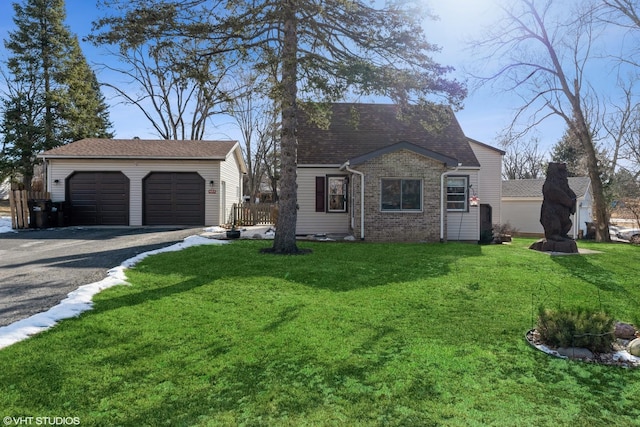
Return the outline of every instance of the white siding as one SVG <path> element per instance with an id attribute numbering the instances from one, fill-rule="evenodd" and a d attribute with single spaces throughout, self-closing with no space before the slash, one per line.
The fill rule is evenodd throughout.
<path id="1" fill-rule="evenodd" d="M 446 240 L 451 241 L 478 241 L 480 237 L 479 210 L 479 206 L 473 207 L 469 206 L 468 212 L 447 212 L 447 227 Z M 460 170 L 458 171 L 449 173 L 450 176 L 468 176 L 472 188 L 477 188 L 478 184 L 478 170 Z M 443 190 L 446 198 L 446 177 Z M 445 211 L 446 209 L 446 199 L 445 201 Z"/>
<path id="2" fill-rule="evenodd" d="M 113 160 L 61 159 L 49 159 L 47 190 L 51 193 L 52 201 L 64 201 L 66 197 L 65 191 L 66 187 L 65 180 L 76 171 L 121 171 L 130 179 L 130 225 L 135 226 L 142 225 L 142 179 L 151 172 L 198 172 L 205 180 L 205 188 L 209 190 L 209 183 L 212 179 L 218 187 L 220 182 L 220 161 L 212 161 L 183 160 L 175 161 L 145 160 Z M 205 225 L 217 225 L 221 223 L 218 210 L 220 196 L 218 190 L 215 195 L 207 191 L 205 198 Z"/>
<path id="3" fill-rule="evenodd" d="M 224 202 L 221 197 L 216 208 L 219 213 L 224 205 L 225 212 L 222 212 L 221 223 L 227 223 L 232 217 L 232 210 L 233 204 L 240 203 L 242 200 L 242 176 L 236 156 L 237 154 L 236 149 L 227 154 L 226 160 L 220 165 L 220 180 L 225 183 L 224 187 L 219 187 L 225 191 Z"/>
<path id="4" fill-rule="evenodd" d="M 504 198 L 502 201 L 502 212 L 503 224 L 509 223 L 514 229 L 517 234 L 544 237 L 544 229 L 540 222 L 540 214 L 542 203 L 542 198 Z M 588 193 L 583 197 L 578 196 L 577 204 L 578 204 L 577 214 L 571 215 L 572 228 L 568 233 L 570 237 L 577 238 L 580 236 L 580 229 L 586 235 L 586 222 L 591 221 L 592 215 L 590 199 L 590 194 Z"/>
<path id="5" fill-rule="evenodd" d="M 571 220 L 574 221 L 572 232 L 576 235 L 574 236 L 579 236 L 580 229 L 585 237 L 586 236 L 587 230 L 586 222 L 590 222 L 593 221 L 592 199 L 591 195 L 591 191 L 587 191 L 583 198 L 578 195 L 577 204 L 577 218 Z"/>
<path id="6" fill-rule="evenodd" d="M 0 183 L 0 200 L 7 200 L 9 197 L 9 192 L 11 188 L 10 180 L 7 177 L 7 179 L 1 182 Z"/>
<path id="7" fill-rule="evenodd" d="M 504 198 L 502 201 L 502 216 L 501 223 L 505 224 L 509 223 L 516 232 L 526 235 L 544 236 L 544 230 L 540 222 L 540 211 L 542 202 L 542 198 Z"/>
<path id="8" fill-rule="evenodd" d="M 501 202 L 502 198 L 502 180 L 501 176 L 502 160 L 502 153 L 496 150 L 474 142 L 470 140 L 470 145 L 481 166 L 479 173 L 478 184 L 474 185 L 480 204 L 489 204 L 492 208 L 492 223 L 494 224 L 502 222 Z"/>
<path id="9" fill-rule="evenodd" d="M 326 168 L 297 168 L 297 190 L 298 204 L 299 208 L 297 214 L 296 234 L 301 234 L 305 235 L 323 233 L 337 233 L 344 234 L 349 233 L 349 212 L 345 213 L 335 213 L 315 212 L 315 177 L 320 176 L 343 174 L 338 168 L 324 167 Z M 351 201 L 351 194 L 347 197 Z M 349 205 L 348 210 L 353 208 Z"/>

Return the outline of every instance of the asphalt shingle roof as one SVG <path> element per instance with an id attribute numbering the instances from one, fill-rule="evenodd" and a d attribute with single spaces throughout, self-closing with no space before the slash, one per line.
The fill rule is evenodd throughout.
<path id="1" fill-rule="evenodd" d="M 54 158 L 128 158 L 161 159 L 224 159 L 237 143 L 236 141 L 154 140 L 130 139 L 107 139 L 87 138 L 40 153 L 39 157 Z"/>
<path id="2" fill-rule="evenodd" d="M 331 116 L 328 128 L 324 129 L 311 122 L 306 114 L 300 113 L 297 133 L 298 139 L 298 165 L 330 164 L 337 165 L 401 142 L 407 142 L 424 149 L 458 161 L 464 166 L 479 167 L 480 165 L 452 110 L 444 106 L 441 112 L 449 121 L 441 132 L 428 132 L 420 121 L 425 119 L 417 114 L 402 120 L 398 117 L 398 105 L 388 104 L 336 103 L 331 105 Z"/>
<path id="3" fill-rule="evenodd" d="M 542 198 L 542 187 L 546 179 L 542 178 L 540 179 L 529 179 L 507 180 L 502 182 L 502 197 L 521 197 Z M 569 186 L 579 198 L 580 197 L 584 196 L 590 185 L 590 179 L 587 177 L 569 177 L 568 180 Z"/>

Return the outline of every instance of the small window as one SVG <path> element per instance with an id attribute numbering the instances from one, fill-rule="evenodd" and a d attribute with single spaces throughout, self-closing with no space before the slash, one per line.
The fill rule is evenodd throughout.
<path id="1" fill-rule="evenodd" d="M 468 177 L 464 176 L 459 176 L 455 177 L 447 177 L 447 211 L 467 211 L 468 207 L 467 203 Z"/>
<path id="2" fill-rule="evenodd" d="M 346 212 L 347 208 L 347 179 L 345 176 L 335 177 L 327 176 L 328 198 L 328 207 L 327 212 Z"/>
<path id="3" fill-rule="evenodd" d="M 422 181 L 418 179 L 382 179 L 381 198 L 381 211 L 422 211 Z"/>

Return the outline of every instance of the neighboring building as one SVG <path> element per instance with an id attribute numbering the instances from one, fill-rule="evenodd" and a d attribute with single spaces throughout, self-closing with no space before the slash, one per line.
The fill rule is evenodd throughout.
<path id="1" fill-rule="evenodd" d="M 425 117 L 415 106 L 408 115 L 400 116 L 399 106 L 384 104 L 345 104 L 332 104 L 327 128 L 320 127 L 302 113 L 298 125 L 298 161 L 297 176 L 299 209 L 296 232 L 301 235 L 334 233 L 351 234 L 358 238 L 371 241 L 479 241 L 482 233 L 490 233 L 493 219 L 500 219 L 502 151 L 466 137 L 450 108 L 442 107 L 440 131 L 425 130 Z"/>
<path id="2" fill-rule="evenodd" d="M 11 185 L 10 180 L 8 177 L 5 181 L 0 181 L 0 200 L 5 200 L 9 199 L 9 194 L 11 190 Z"/>
<path id="3" fill-rule="evenodd" d="M 46 162 L 46 190 L 50 192 L 53 201 L 64 202 L 70 207 L 72 225 L 219 225 L 229 222 L 233 203 L 241 202 L 242 188 L 242 176 L 246 170 L 239 144 L 234 141 L 182 141 L 154 140 L 84 139 L 42 153 L 38 156 Z"/>
<path id="4" fill-rule="evenodd" d="M 516 234 L 523 236 L 544 237 L 544 230 L 540 222 L 540 212 L 543 199 L 542 189 L 545 179 L 533 179 L 509 180 L 502 182 L 502 209 L 501 224 L 508 223 L 516 230 Z M 571 218 L 573 225 L 569 237 L 578 238 L 587 234 L 587 222 L 592 222 L 592 196 L 590 179 L 586 177 L 568 177 L 569 186 L 577 196 L 576 212 Z"/>

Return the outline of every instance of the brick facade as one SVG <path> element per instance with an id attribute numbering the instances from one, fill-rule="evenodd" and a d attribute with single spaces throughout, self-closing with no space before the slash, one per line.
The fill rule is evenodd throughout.
<path id="1" fill-rule="evenodd" d="M 445 170 L 443 163 L 408 150 L 398 150 L 371 159 L 353 169 L 364 173 L 365 189 L 365 240 L 370 241 L 437 242 L 440 238 L 440 217 L 441 213 L 440 198 L 440 183 L 441 175 Z M 397 178 L 422 179 L 422 212 L 390 212 L 381 210 L 381 182 L 382 178 Z M 353 189 L 352 197 L 354 213 L 353 235 L 360 236 L 360 187 L 361 183 L 359 175 L 352 175 Z M 445 216 L 445 241 L 446 239 L 446 214 Z"/>

